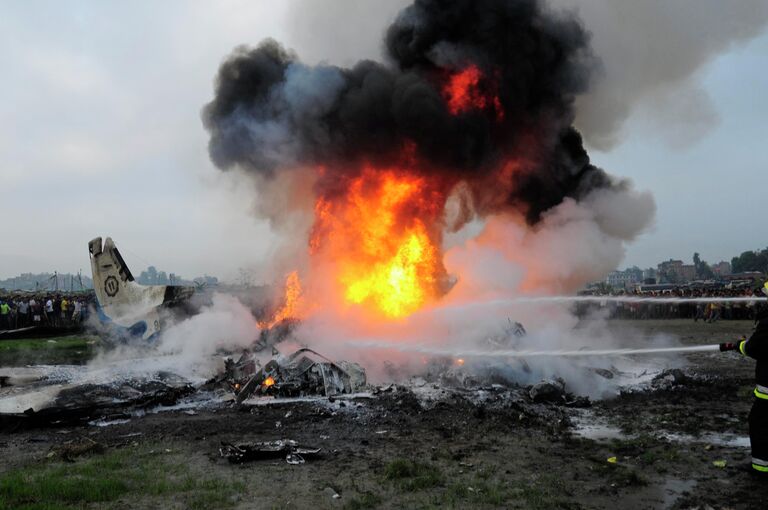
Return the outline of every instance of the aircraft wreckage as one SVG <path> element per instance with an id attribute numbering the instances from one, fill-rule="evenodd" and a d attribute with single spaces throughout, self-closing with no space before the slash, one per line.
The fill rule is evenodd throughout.
<path id="1" fill-rule="evenodd" d="M 198 407 L 211 405 L 257 405 L 307 398 L 311 399 L 356 398 L 362 394 L 370 395 L 366 372 L 357 362 L 332 360 L 312 349 L 303 347 L 289 354 L 280 353 L 274 346 L 292 336 L 297 320 L 288 317 L 255 334 L 252 345 L 237 357 L 224 357 L 222 371 L 210 380 L 193 382 L 170 372 L 139 370 L 126 375 L 95 379 L 86 367 L 27 367 L 27 374 L 20 378 L 14 368 L 0 370 L 0 427 L 7 430 L 22 427 L 61 426 L 128 419 L 159 408 L 172 409 L 179 405 Z M 136 283 L 113 241 L 97 238 L 88 243 L 101 321 L 151 349 L 152 340 L 173 316 L 165 311 L 195 313 L 189 302 L 196 289 L 168 286 L 149 286 Z M 486 387 L 497 382 L 509 383 L 509 369 L 519 374 L 532 374 L 525 359 L 505 359 L 503 363 L 488 364 L 481 368 L 465 366 L 464 360 L 435 357 L 425 367 L 421 379 L 436 387 L 463 389 Z M 246 457 L 265 455 L 301 455 L 296 444 L 266 445 L 226 445 L 221 453 L 237 463 Z M 489 351 L 519 347 L 527 334 L 522 324 L 510 320 L 497 334 L 481 342 Z M 556 381 L 548 386 L 533 386 L 525 398 L 533 402 L 552 402 L 573 405 L 585 403 L 568 396 L 564 385 Z M 385 369 L 395 381 L 407 378 L 407 374 L 397 374 L 397 368 L 385 362 Z M 612 378 L 616 370 L 586 368 L 604 378 Z M 263 353 L 267 347 L 272 347 L 272 357 L 266 361 Z M 71 376 L 61 376 L 62 372 L 76 369 L 81 371 Z"/>
<path id="2" fill-rule="evenodd" d="M 296 397 L 316 395 L 329 397 L 341 394 L 350 394 L 364 389 L 366 385 L 366 371 L 358 364 L 346 361 L 335 362 L 309 348 L 302 348 L 287 357 L 274 350 L 276 356 L 262 367 L 252 352 L 246 350 L 237 362 L 230 359 L 225 360 L 225 371 L 207 383 L 206 387 L 214 387 L 218 385 L 226 385 L 234 391 L 238 404 L 251 396 Z"/>

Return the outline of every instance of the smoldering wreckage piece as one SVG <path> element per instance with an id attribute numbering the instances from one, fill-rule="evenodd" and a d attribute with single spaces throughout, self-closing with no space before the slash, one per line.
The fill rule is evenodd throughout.
<path id="1" fill-rule="evenodd" d="M 224 371 L 197 389 L 185 380 L 171 373 L 161 372 L 150 378 L 137 378 L 106 384 L 85 383 L 62 388 L 47 403 L 36 409 L 21 407 L 18 412 L 0 413 L 0 430 L 16 430 L 22 428 L 49 427 L 80 425 L 95 421 L 131 418 L 131 414 L 154 407 L 166 407 L 176 405 L 181 398 L 189 397 L 200 390 L 224 389 L 233 392 L 238 404 L 252 397 L 274 398 L 315 396 L 324 397 L 355 393 L 364 389 L 367 383 L 365 370 L 356 363 L 345 361 L 335 362 L 308 348 L 301 348 L 287 357 L 275 351 L 275 356 L 262 367 L 252 352 L 246 350 L 237 361 L 226 359 Z M 38 388 L 31 388 L 32 394 L 53 386 L 42 386 Z M 14 398 L 24 398 L 19 394 Z"/>
<path id="2" fill-rule="evenodd" d="M 303 464 L 306 459 L 314 458 L 319 455 L 321 448 L 310 447 L 299 445 L 296 441 L 288 439 L 265 442 L 247 443 L 237 445 L 223 441 L 219 450 L 221 456 L 225 458 L 231 463 L 241 463 L 258 460 L 269 460 L 284 457 L 287 463 L 292 465 Z"/>
<path id="3" fill-rule="evenodd" d="M 5 399 L 22 401 L 25 396 L 31 397 L 34 402 L 34 394 L 52 389 L 53 396 L 46 402 L 33 407 L 22 406 L 17 412 L 0 413 L 0 431 L 13 431 L 27 428 L 77 426 L 100 420 L 128 419 L 135 413 L 140 413 L 155 407 L 175 405 L 181 399 L 194 393 L 195 389 L 183 379 L 171 373 L 161 372 L 151 378 L 127 380 L 104 384 L 87 383 L 64 387 L 60 389 L 55 385 L 32 386 L 28 394 L 10 395 Z"/>
<path id="4" fill-rule="evenodd" d="M 259 361 L 251 351 L 245 351 L 237 361 L 230 359 L 225 360 L 225 369 L 220 375 L 208 381 L 205 385 L 210 388 L 223 385 L 229 387 L 235 394 L 237 403 L 241 403 L 251 397 L 298 397 L 312 395 L 330 397 L 335 395 L 356 393 L 366 387 L 366 371 L 358 364 L 347 361 L 334 362 L 310 348 L 301 348 L 286 357 L 273 349 L 273 358 L 262 367 Z"/>

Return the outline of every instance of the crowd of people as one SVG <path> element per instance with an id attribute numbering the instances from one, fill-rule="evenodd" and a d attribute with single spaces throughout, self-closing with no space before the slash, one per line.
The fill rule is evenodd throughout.
<path id="1" fill-rule="evenodd" d="M 46 326 L 60 328 L 75 326 L 86 320 L 89 312 L 89 304 L 92 299 L 88 294 L 64 294 L 8 295 L 0 298 L 0 330 L 10 330 L 34 326 Z"/>
<path id="2" fill-rule="evenodd" d="M 631 291 L 599 294 L 593 293 L 595 297 L 618 298 L 647 298 L 649 301 L 639 302 L 604 299 L 604 300 L 577 304 L 577 315 L 584 316 L 599 309 L 606 312 L 609 318 L 624 319 L 690 319 L 694 321 L 715 322 L 722 320 L 753 320 L 759 307 L 764 300 L 764 296 L 750 287 L 731 289 L 726 288 L 712 289 L 700 289 L 679 287 L 661 291 Z M 654 304 L 653 299 L 671 299 L 705 298 L 707 302 L 674 302 L 662 301 Z M 755 300 L 733 301 L 729 298 L 755 298 Z"/>

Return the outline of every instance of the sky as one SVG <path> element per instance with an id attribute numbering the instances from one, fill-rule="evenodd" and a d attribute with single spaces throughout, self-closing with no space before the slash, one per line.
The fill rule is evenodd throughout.
<path id="1" fill-rule="evenodd" d="M 87 242 L 95 236 L 111 236 L 136 274 L 150 265 L 188 277 L 209 274 L 233 281 L 241 268 L 252 269 L 276 254 L 276 240 L 268 225 L 253 215 L 255 194 L 249 181 L 214 168 L 207 155 L 208 137 L 199 118 L 202 106 L 213 98 L 213 80 L 219 64 L 237 44 L 255 45 L 268 36 L 282 42 L 311 64 L 323 60 L 346 66 L 360 58 L 379 58 L 381 32 L 405 1 L 337 0 L 233 1 L 47 2 L 33 0 L 22 2 L 0 1 L 0 203 L 0 279 L 31 271 L 89 272 Z M 768 161 L 764 117 L 768 109 L 768 33 L 762 19 L 742 31 L 743 18 L 734 15 L 730 29 L 739 35 L 721 40 L 707 32 L 707 19 L 692 18 L 687 28 L 646 20 L 631 20 L 636 32 L 616 29 L 623 19 L 606 16 L 600 0 L 591 0 L 580 11 L 594 36 L 595 52 L 604 59 L 606 80 L 578 114 L 593 162 L 614 175 L 631 179 L 637 188 L 652 191 L 658 204 L 655 225 L 629 246 L 623 266 L 649 267 L 668 257 L 690 260 L 695 250 L 711 263 L 768 245 L 768 222 L 764 220 Z M 688 66 L 671 61 L 649 85 L 640 92 L 634 88 L 666 52 L 656 47 L 666 34 L 646 35 L 643 23 L 676 36 L 673 49 L 715 41 Z M 627 113 L 615 129 L 601 131 L 592 124 L 595 105 L 626 105 Z M 271 275 L 257 273 L 257 278 L 268 281 Z M 646 46 L 648 55 L 637 53 Z"/>

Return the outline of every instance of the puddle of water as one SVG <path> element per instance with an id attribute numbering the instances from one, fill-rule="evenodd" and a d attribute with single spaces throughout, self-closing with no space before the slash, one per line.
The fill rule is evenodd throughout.
<path id="1" fill-rule="evenodd" d="M 742 436 L 731 434 L 707 433 L 700 436 L 668 432 L 660 429 L 656 435 L 672 442 L 683 443 L 702 443 L 733 448 L 750 449 L 750 440 L 748 436 Z M 637 438 L 637 434 L 625 434 L 619 428 L 600 421 L 592 421 L 586 416 L 573 418 L 574 427 L 572 432 L 579 437 L 596 441 L 605 441 Z"/>
<path id="2" fill-rule="evenodd" d="M 637 438 L 637 434 L 624 434 L 620 428 L 611 425 L 602 420 L 587 413 L 576 414 L 572 419 L 573 425 L 572 433 L 579 437 L 596 441 L 605 441 Z M 701 443 L 733 448 L 750 449 L 750 440 L 748 436 L 723 433 L 706 433 L 699 436 L 671 432 L 660 429 L 653 434 L 672 442 L 683 443 Z"/>
<path id="3" fill-rule="evenodd" d="M 624 439 L 630 437 L 623 433 L 621 431 L 618 427 L 613 427 L 606 424 L 597 424 L 599 423 L 587 424 L 583 423 L 576 426 L 573 431 L 578 436 L 587 439 L 598 441 L 606 441 L 616 439 Z"/>
<path id="4" fill-rule="evenodd" d="M 666 433 L 662 437 L 674 442 L 693 443 L 706 443 L 721 446 L 737 448 L 750 448 L 750 440 L 748 436 L 738 436 L 731 434 L 721 434 L 709 433 L 698 437 L 686 434 Z"/>

